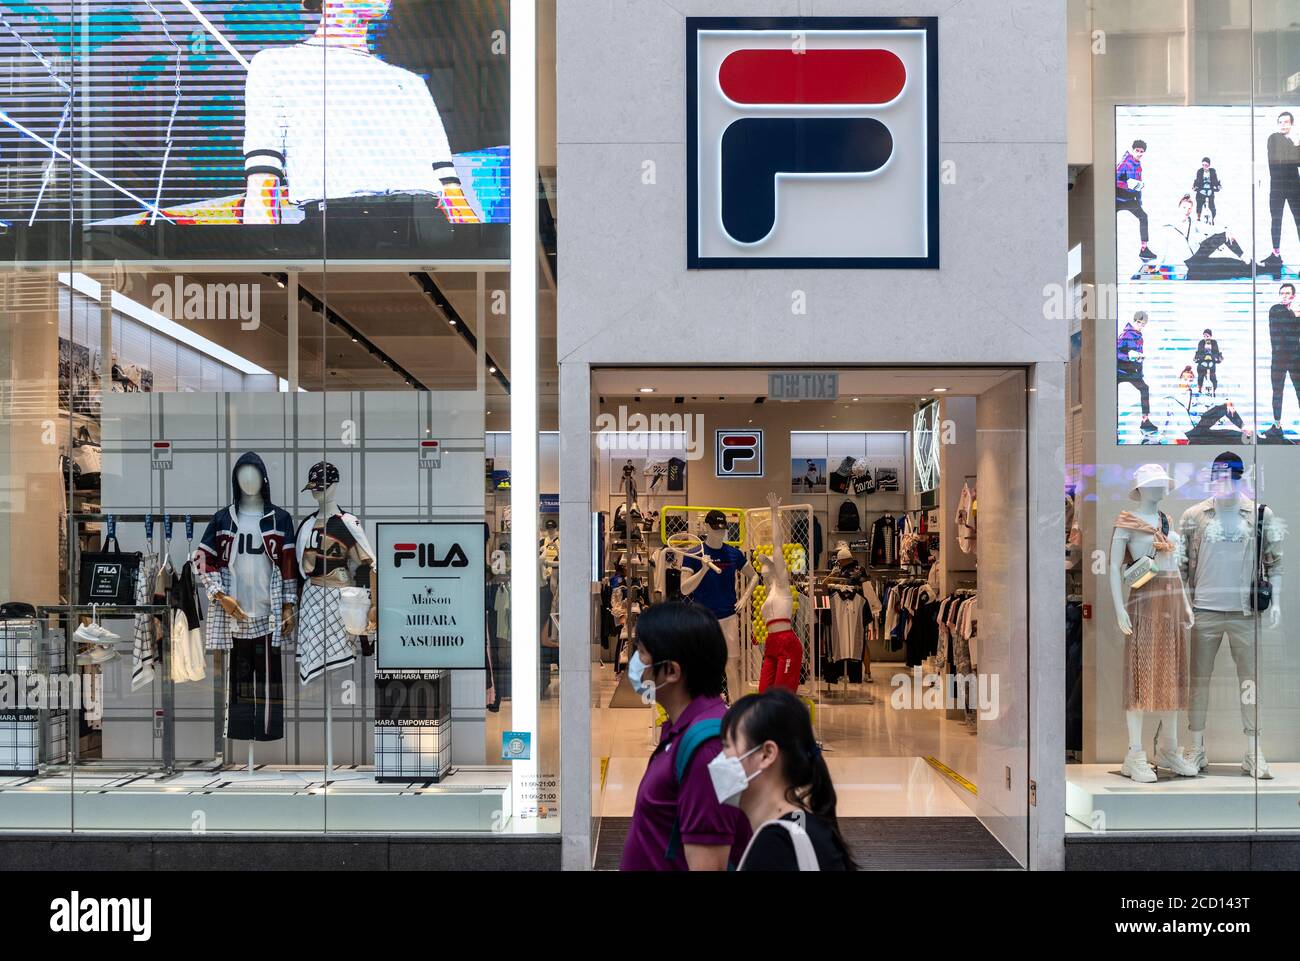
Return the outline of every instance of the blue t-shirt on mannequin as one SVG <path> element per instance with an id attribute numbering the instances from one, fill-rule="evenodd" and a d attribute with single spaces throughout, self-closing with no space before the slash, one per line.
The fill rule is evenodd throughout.
<path id="1" fill-rule="evenodd" d="M 747 564 L 745 556 L 738 548 L 724 543 L 720 548 L 713 548 L 706 544 L 702 544 L 703 552 L 719 569 L 719 573 L 709 572 L 689 596 L 690 600 L 707 608 L 721 620 L 734 615 L 737 601 L 736 576 Z M 683 566 L 698 572 L 703 562 L 685 555 L 682 559 Z"/>

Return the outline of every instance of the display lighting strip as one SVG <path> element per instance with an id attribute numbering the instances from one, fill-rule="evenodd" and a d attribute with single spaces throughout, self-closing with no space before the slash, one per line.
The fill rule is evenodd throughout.
<path id="1" fill-rule="evenodd" d="M 513 185 L 510 207 L 510 361 L 514 387 L 511 406 L 511 477 L 512 541 L 533 553 L 538 540 L 538 383 L 537 372 L 538 222 L 536 145 L 537 133 L 537 39 L 536 0 L 511 0 L 509 29 L 510 59 L 510 181 Z M 540 564 L 520 561 L 511 566 L 511 635 L 516 641 L 512 648 L 512 728 L 534 734 L 531 759 L 513 761 L 511 784 L 513 816 L 524 815 L 525 796 L 535 781 L 540 745 L 538 725 L 539 646 L 537 642 Z"/>
<path id="2" fill-rule="evenodd" d="M 351 339 L 377 360 L 404 380 L 407 385 L 417 390 L 427 391 L 431 389 L 381 349 L 349 322 L 321 299 L 299 284 L 296 291 L 300 299 L 313 311 L 320 314 L 328 323 L 347 334 Z M 282 274 L 269 274 L 281 287 L 286 286 L 289 278 Z"/>
<path id="3" fill-rule="evenodd" d="M 412 272 L 409 276 L 413 279 L 437 309 L 441 312 L 448 323 L 465 341 L 477 357 L 478 351 L 478 338 L 465 322 L 458 312 L 433 279 L 426 272 Z M 510 382 L 492 356 L 485 351 L 484 362 L 488 372 L 503 388 L 507 395 L 511 393 Z"/>

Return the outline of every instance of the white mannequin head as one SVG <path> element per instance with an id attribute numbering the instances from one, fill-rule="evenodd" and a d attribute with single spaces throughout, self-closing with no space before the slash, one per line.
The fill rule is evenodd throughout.
<path id="1" fill-rule="evenodd" d="M 1244 475 L 1244 463 L 1239 456 L 1230 452 L 1225 452 L 1216 457 L 1210 468 L 1210 492 L 1217 499 L 1235 499 L 1241 495 Z"/>
<path id="2" fill-rule="evenodd" d="M 240 492 L 240 500 L 241 504 L 257 505 L 262 503 L 262 492 L 263 480 L 261 472 L 258 467 L 252 464 L 246 464 L 238 468 L 235 477 L 237 486 Z"/>
<path id="3" fill-rule="evenodd" d="M 324 509 L 336 503 L 338 484 L 332 484 L 320 490 L 314 490 L 310 492 L 313 499 L 320 508 Z"/>

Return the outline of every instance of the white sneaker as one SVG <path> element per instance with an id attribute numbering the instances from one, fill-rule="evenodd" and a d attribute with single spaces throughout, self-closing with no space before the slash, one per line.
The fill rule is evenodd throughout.
<path id="1" fill-rule="evenodd" d="M 1199 774 L 1200 768 L 1194 760 L 1187 758 L 1183 752 L 1169 749 L 1164 749 L 1157 752 L 1155 760 L 1155 767 L 1166 769 L 1181 777 L 1193 777 Z"/>
<path id="2" fill-rule="evenodd" d="M 115 659 L 119 656 L 117 651 L 109 647 L 103 646 L 96 646 L 88 650 L 80 653 L 76 656 L 76 663 L 81 666 L 94 666 L 103 664 Z"/>
<path id="3" fill-rule="evenodd" d="M 84 643 L 95 644 L 106 644 L 118 639 L 118 635 L 95 624 L 86 624 L 80 626 L 74 633 L 75 637 Z"/>
<path id="4" fill-rule="evenodd" d="M 1261 751 L 1257 750 L 1252 753 L 1249 749 L 1245 754 L 1242 764 L 1242 772 L 1256 779 L 1273 779 L 1273 775 Z"/>
<path id="5" fill-rule="evenodd" d="M 1195 766 L 1197 773 L 1205 771 L 1208 767 L 1208 762 L 1206 753 L 1204 749 L 1193 746 L 1189 746 L 1182 749 L 1182 755 L 1185 761 Z"/>
<path id="6" fill-rule="evenodd" d="M 1121 770 L 1121 774 L 1139 783 L 1153 783 L 1157 781 L 1157 776 L 1155 771 L 1148 762 L 1146 753 L 1140 750 L 1131 752 L 1126 756 Z"/>

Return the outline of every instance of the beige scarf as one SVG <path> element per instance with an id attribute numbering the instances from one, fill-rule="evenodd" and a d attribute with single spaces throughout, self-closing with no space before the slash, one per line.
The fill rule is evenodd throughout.
<path id="1" fill-rule="evenodd" d="M 1155 550 L 1159 552 L 1170 552 L 1174 551 L 1174 545 L 1162 531 L 1154 527 L 1129 511 L 1122 511 L 1116 521 L 1115 527 L 1131 530 L 1153 535 Z"/>

